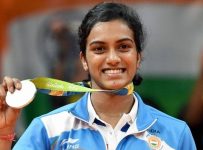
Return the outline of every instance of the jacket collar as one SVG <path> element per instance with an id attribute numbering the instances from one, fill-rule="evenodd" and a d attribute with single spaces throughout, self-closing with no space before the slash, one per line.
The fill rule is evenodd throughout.
<path id="1" fill-rule="evenodd" d="M 87 104 L 88 106 L 87 101 L 88 103 L 88 93 L 86 93 L 74 104 L 76 105 L 72 105 L 74 106 L 69 110 L 72 114 L 78 118 L 79 118 L 86 122 L 89 122 L 89 115 L 87 107 L 88 108 Z"/>
<path id="2" fill-rule="evenodd" d="M 141 132 L 148 129 L 150 127 L 157 121 L 157 117 L 156 119 L 154 115 L 153 115 L 151 110 L 149 106 L 145 104 L 144 103 L 139 95 L 135 92 L 134 94 L 136 95 L 138 102 L 138 107 L 137 118 L 136 123 L 138 131 L 139 132 Z"/>
<path id="3" fill-rule="evenodd" d="M 140 96 L 135 92 L 136 93 L 134 93 L 137 98 L 138 102 L 138 108 L 136 120 L 136 126 L 138 130 L 138 132 L 141 132 L 146 130 L 150 127 L 155 123 L 157 119 L 155 118 L 151 112 L 150 107 L 143 103 L 143 102 Z M 76 117 L 84 121 L 89 123 L 89 119 L 88 106 L 88 93 L 85 93 L 83 97 L 79 100 L 73 106 L 69 111 Z"/>

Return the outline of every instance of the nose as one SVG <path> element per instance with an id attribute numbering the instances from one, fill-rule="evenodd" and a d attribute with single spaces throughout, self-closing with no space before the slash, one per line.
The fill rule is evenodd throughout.
<path id="1" fill-rule="evenodd" d="M 109 65 L 113 65 L 114 66 L 120 63 L 121 60 L 120 57 L 115 50 L 110 50 L 108 54 L 107 55 L 107 59 L 106 60 Z"/>

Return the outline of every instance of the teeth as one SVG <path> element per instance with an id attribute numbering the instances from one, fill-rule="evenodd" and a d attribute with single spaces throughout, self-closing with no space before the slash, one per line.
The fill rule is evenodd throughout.
<path id="1" fill-rule="evenodd" d="M 108 69 L 104 71 L 104 73 L 109 74 L 118 74 L 123 72 L 123 70 L 121 69 Z"/>

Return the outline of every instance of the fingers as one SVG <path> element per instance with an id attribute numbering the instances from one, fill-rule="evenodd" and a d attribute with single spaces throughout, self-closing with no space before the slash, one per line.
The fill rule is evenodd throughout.
<path id="1" fill-rule="evenodd" d="M 5 99 L 7 92 L 8 91 L 12 93 L 16 90 L 14 89 L 20 90 L 22 86 L 20 80 L 16 78 L 13 78 L 6 76 L 3 78 L 2 84 L 0 84 L 0 109 L 2 109 L 5 105 Z"/>
<path id="2" fill-rule="evenodd" d="M 21 81 L 19 79 L 15 78 L 13 78 L 15 88 L 18 90 L 20 90 L 22 88 Z"/>
<path id="3" fill-rule="evenodd" d="M 20 90 L 22 85 L 21 84 L 20 80 L 16 78 L 13 78 L 5 76 L 3 80 L 3 83 L 2 84 L 6 92 L 7 91 L 8 91 L 12 93 L 16 90 L 14 89 Z"/>

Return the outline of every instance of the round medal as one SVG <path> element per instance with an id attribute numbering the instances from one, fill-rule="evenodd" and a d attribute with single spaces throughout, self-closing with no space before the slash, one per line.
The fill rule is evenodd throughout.
<path id="1" fill-rule="evenodd" d="M 33 83 L 29 80 L 24 80 L 20 82 L 22 83 L 22 88 L 20 90 L 16 90 L 12 93 L 8 91 L 6 97 L 6 103 L 11 107 L 19 109 L 24 107 L 31 103 L 34 98 L 37 91 L 36 87 L 35 87 L 34 83 Z"/>

